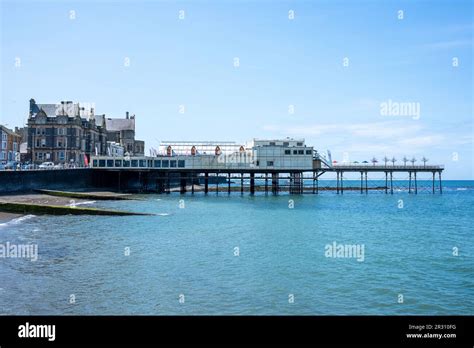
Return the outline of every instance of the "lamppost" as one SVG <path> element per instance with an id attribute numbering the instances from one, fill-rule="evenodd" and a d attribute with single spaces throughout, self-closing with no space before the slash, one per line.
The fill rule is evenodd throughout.
<path id="1" fill-rule="evenodd" d="M 427 158 L 423 156 L 422 160 L 424 164 L 424 168 L 426 168 L 426 162 L 429 160 Z"/>

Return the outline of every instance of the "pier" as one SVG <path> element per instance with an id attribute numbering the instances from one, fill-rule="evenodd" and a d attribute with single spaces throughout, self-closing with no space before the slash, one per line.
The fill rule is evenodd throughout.
<path id="1" fill-rule="evenodd" d="M 179 187 L 179 192 L 183 194 L 189 191 L 192 195 L 196 190 L 203 191 L 206 195 L 210 192 L 248 192 L 252 194 L 259 192 L 277 194 L 284 191 L 293 194 L 311 193 L 316 194 L 322 191 L 334 191 L 337 195 L 349 191 L 364 193 L 375 190 L 382 190 L 387 194 L 393 194 L 397 189 L 394 174 L 407 176 L 408 193 L 418 194 L 419 188 L 419 174 L 430 175 L 430 189 L 432 193 L 442 193 L 442 181 L 441 177 L 444 167 L 440 165 L 426 165 L 426 158 L 423 165 L 414 165 L 415 159 L 403 165 L 387 164 L 367 163 L 332 163 L 329 150 L 328 158 L 319 154 L 313 147 L 306 145 L 304 139 L 284 139 L 264 140 L 254 139 L 245 145 L 231 142 L 163 142 L 155 156 L 126 157 L 97 156 L 91 158 L 91 167 L 97 180 L 96 186 L 112 185 L 118 191 L 134 189 L 143 192 L 169 193 Z M 369 185 L 369 175 L 381 175 L 385 180 L 377 186 Z M 323 182 L 329 175 L 336 176 L 335 185 L 323 186 Z M 346 175 L 355 176 L 357 180 L 348 181 Z"/>
<path id="2" fill-rule="evenodd" d="M 173 187 L 178 187 L 181 194 L 189 193 L 193 194 L 199 190 L 207 194 L 211 192 L 236 192 L 253 194 L 260 192 L 275 194 L 282 192 L 287 192 L 291 194 L 302 194 L 306 193 L 317 194 L 323 191 L 330 191 L 339 194 L 349 191 L 355 191 L 366 194 L 372 191 L 382 191 L 386 194 L 393 194 L 396 189 L 401 190 L 394 182 L 394 175 L 402 173 L 408 177 L 408 188 L 404 188 L 411 194 L 419 194 L 419 174 L 429 175 L 429 180 L 424 178 L 423 183 L 430 182 L 429 190 L 433 193 L 442 193 L 442 173 L 444 169 L 442 166 L 392 166 L 376 165 L 362 166 L 338 165 L 330 168 L 320 168 L 312 170 L 270 170 L 248 169 L 243 170 L 233 169 L 179 169 L 175 168 L 159 169 L 152 167 L 93 167 L 94 175 L 100 182 L 96 186 L 109 186 L 120 191 L 134 189 L 141 192 L 171 193 Z M 336 175 L 335 185 L 321 186 L 321 180 L 331 173 Z M 370 180 L 369 175 L 376 173 L 382 176 L 381 184 L 377 186 L 369 185 Z M 360 180 L 345 180 L 348 173 L 359 176 Z"/>

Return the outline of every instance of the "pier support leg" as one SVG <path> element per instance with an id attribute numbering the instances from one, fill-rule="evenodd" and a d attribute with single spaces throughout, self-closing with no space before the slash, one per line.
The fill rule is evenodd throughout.
<path id="1" fill-rule="evenodd" d="M 365 172 L 365 189 L 367 195 L 368 193 L 368 172 Z"/>
<path id="2" fill-rule="evenodd" d="M 411 192 L 411 188 L 412 174 L 410 170 L 409 172 L 409 184 L 408 191 L 410 195 Z"/>
<path id="3" fill-rule="evenodd" d="M 244 190 L 244 182 L 243 173 L 241 173 L 241 194 L 243 194 Z"/>
<path id="4" fill-rule="evenodd" d="M 193 173 L 191 173 L 191 193 L 194 194 L 194 190 L 195 178 L 195 174 Z"/>
<path id="5" fill-rule="evenodd" d="M 296 193 L 298 194 L 302 194 L 303 192 L 304 186 L 304 182 L 303 173 L 299 172 L 301 173 L 295 173 L 295 183 Z"/>
<path id="6" fill-rule="evenodd" d="M 170 174 L 168 171 L 166 174 L 166 188 L 165 190 L 166 194 L 170 194 L 171 181 Z"/>
<path id="7" fill-rule="evenodd" d="M 268 194 L 268 173 L 265 173 L 265 194 Z"/>
<path id="8" fill-rule="evenodd" d="M 393 171 L 391 171 L 390 174 L 390 189 L 392 196 L 393 194 Z"/>
<path id="9" fill-rule="evenodd" d="M 442 193 L 442 182 L 441 175 L 441 171 L 438 172 L 439 178 L 439 189 L 441 195 Z"/>
<path id="10" fill-rule="evenodd" d="M 208 194 L 209 184 L 209 175 L 206 171 L 204 178 L 204 190 L 205 194 Z"/>
<path id="11" fill-rule="evenodd" d="M 219 173 L 216 173 L 215 180 L 216 178 L 216 194 L 218 194 L 219 190 Z"/>
<path id="12" fill-rule="evenodd" d="M 433 170 L 432 175 L 432 193 L 435 194 L 435 173 Z"/>
<path id="13" fill-rule="evenodd" d="M 253 194 L 255 193 L 255 175 L 254 173 L 250 173 L 250 194 L 254 195 Z"/>
<path id="14" fill-rule="evenodd" d="M 337 194 L 339 194 L 339 171 L 337 171 L 336 174 L 337 174 L 336 187 Z"/>
<path id="15" fill-rule="evenodd" d="M 228 194 L 232 193 L 231 192 L 231 173 L 228 173 Z"/>
<path id="16" fill-rule="evenodd" d="M 318 172 L 316 172 L 316 194 L 319 194 L 319 185 Z"/>
<path id="17" fill-rule="evenodd" d="M 360 190 L 361 195 L 363 192 L 363 172 L 361 172 L 361 177 Z"/>
<path id="18" fill-rule="evenodd" d="M 417 194 L 417 173 L 415 170 L 414 175 L 414 180 L 415 190 L 415 194 Z"/>
<path id="19" fill-rule="evenodd" d="M 388 191 L 388 173 L 389 172 L 385 171 L 385 192 L 387 195 Z"/>
<path id="20" fill-rule="evenodd" d="M 272 173 L 272 193 L 276 195 L 277 193 L 278 195 L 279 187 L 279 174 L 277 173 Z"/>
<path id="21" fill-rule="evenodd" d="M 289 193 L 291 194 L 293 193 L 293 189 L 294 175 L 293 173 L 288 174 L 290 175 L 289 184 Z"/>
<path id="22" fill-rule="evenodd" d="M 313 172 L 313 180 L 312 193 L 315 194 L 315 188 L 316 178 L 316 174 L 317 173 Z"/>
<path id="23" fill-rule="evenodd" d="M 186 185 L 187 181 L 186 174 L 182 173 L 180 173 L 180 194 L 185 194 L 186 192 Z"/>
<path id="24" fill-rule="evenodd" d="M 341 193 L 342 195 L 344 191 L 343 182 L 343 173 L 341 170 L 340 177 L 340 181 Z"/>

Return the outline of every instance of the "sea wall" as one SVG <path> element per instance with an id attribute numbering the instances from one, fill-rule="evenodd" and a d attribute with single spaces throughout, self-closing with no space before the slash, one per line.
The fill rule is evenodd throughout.
<path id="1" fill-rule="evenodd" d="M 92 169 L 59 169 L 57 170 L 37 170 L 15 171 L 0 171 L 0 194 L 4 193 L 23 192 L 31 191 L 37 189 L 54 189 L 58 190 L 63 189 L 80 189 L 92 187 Z"/>

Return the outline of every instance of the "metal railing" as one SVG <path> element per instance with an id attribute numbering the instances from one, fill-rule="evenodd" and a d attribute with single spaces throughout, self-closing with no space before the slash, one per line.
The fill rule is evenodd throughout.
<path id="1" fill-rule="evenodd" d="M 385 170 L 383 169 L 392 170 L 437 170 L 444 169 L 444 165 L 413 165 L 409 164 L 405 165 L 375 164 L 370 163 L 360 164 L 341 163 L 343 164 L 336 163 L 338 164 L 333 164 L 332 168 L 339 169 L 363 169 L 363 170 L 372 168 L 380 170 Z"/>

